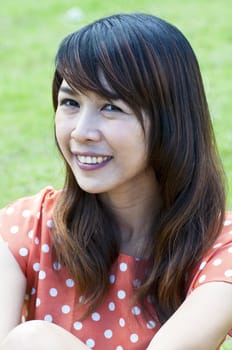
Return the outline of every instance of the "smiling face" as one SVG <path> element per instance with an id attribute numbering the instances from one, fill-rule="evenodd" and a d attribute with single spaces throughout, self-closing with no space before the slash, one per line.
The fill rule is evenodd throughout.
<path id="1" fill-rule="evenodd" d="M 151 176 L 147 169 L 147 149 L 146 140 L 143 128 L 132 110 L 121 100 L 110 101 L 91 92 L 81 93 L 72 90 L 64 80 L 59 90 L 58 101 L 58 106 L 56 112 L 56 136 L 59 147 L 68 164 L 72 170 L 78 184 L 85 191 L 91 193 L 99 193 L 119 191 L 134 191 L 139 190 L 141 183 Z"/>

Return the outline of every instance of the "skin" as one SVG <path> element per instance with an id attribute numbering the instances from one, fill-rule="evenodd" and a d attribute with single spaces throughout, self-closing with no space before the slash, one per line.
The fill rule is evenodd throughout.
<path id="1" fill-rule="evenodd" d="M 148 127 L 148 119 L 145 118 L 145 132 L 131 109 L 122 100 L 110 101 L 91 92 L 82 93 L 72 90 L 64 80 L 58 95 L 58 107 L 56 113 L 56 137 L 60 148 L 66 160 L 69 164 L 80 187 L 85 191 L 91 193 L 97 193 L 106 204 L 111 207 L 120 224 L 123 240 L 121 251 L 130 255 L 140 255 L 144 241 L 151 225 L 151 219 L 161 203 L 158 185 L 153 170 L 147 167 L 147 147 L 146 134 Z M 99 165 L 84 164 L 80 162 L 82 156 L 95 158 L 107 158 L 105 162 Z"/>
<path id="2" fill-rule="evenodd" d="M 62 152 L 70 166 L 77 181 L 80 187 L 87 192 L 92 193 L 106 193 L 112 198 L 115 194 L 132 191 L 132 188 L 142 180 L 151 178 L 149 182 L 152 183 L 153 177 L 147 169 L 147 163 L 145 135 L 139 122 L 129 107 L 121 100 L 114 101 L 113 103 L 91 92 L 86 92 L 86 94 L 75 92 L 69 88 L 65 80 L 62 84 L 58 97 L 58 107 L 56 113 L 56 135 L 59 146 Z M 90 165 L 86 170 L 79 160 L 79 156 L 105 157 L 109 158 L 97 168 Z"/>
<path id="3" fill-rule="evenodd" d="M 123 237 L 121 251 L 135 256 L 141 249 L 151 222 L 151 212 L 155 211 L 151 203 L 156 203 L 155 210 L 159 208 L 161 201 L 158 187 L 153 172 L 146 166 L 146 152 L 147 148 L 145 135 L 140 124 L 130 109 L 121 101 L 114 101 L 115 108 L 112 103 L 90 93 L 82 94 L 67 90 L 68 86 L 64 81 L 59 96 L 59 104 L 56 115 L 56 134 L 59 145 L 79 184 L 86 191 L 98 194 L 102 200 L 110 206 L 118 218 Z M 148 350 L 215 350 L 219 345 L 228 331 L 232 326 L 232 285 L 220 282 L 214 282 L 203 285 L 195 290 L 191 294 L 169 320 L 164 324 L 148 346 Z M 0 350 L 31 350 L 32 346 L 34 350 L 87 350 L 86 345 L 59 326 L 43 321 L 29 321 L 19 325 L 20 317 L 26 286 L 26 279 L 5 243 L 0 238 L 0 274 L 1 278 L 0 293 L 0 307 L 2 318 L 0 325 Z M 83 165 L 77 160 L 77 154 L 99 157 L 107 157 L 105 166 Z M 12 290 L 17 290 L 17 294 L 12 299 Z M 146 232 L 142 237 L 139 232 Z"/>
<path id="4" fill-rule="evenodd" d="M 0 293 L 0 305 L 1 315 L 4 315 L 0 322 L 0 341 L 6 336 L 9 331 L 15 327 L 19 323 L 20 319 L 20 313 L 22 308 L 26 287 L 26 279 L 21 270 L 19 266 L 13 256 L 10 252 L 0 235 L 0 274 L 1 278 Z M 12 299 L 12 291 L 17 290 L 17 295 Z"/>

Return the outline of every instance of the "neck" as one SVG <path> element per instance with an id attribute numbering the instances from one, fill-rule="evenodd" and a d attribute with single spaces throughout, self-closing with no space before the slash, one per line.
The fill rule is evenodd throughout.
<path id="1" fill-rule="evenodd" d="M 143 255 L 143 249 L 146 245 L 147 240 L 151 230 L 152 225 L 154 225 L 155 219 L 161 205 L 160 195 L 158 185 L 153 173 L 149 180 L 150 181 L 141 181 L 134 186 L 133 189 L 125 188 L 121 191 L 116 193 L 101 194 L 101 199 L 106 205 L 110 207 L 118 222 L 121 236 L 121 252 L 126 254 L 139 256 Z"/>

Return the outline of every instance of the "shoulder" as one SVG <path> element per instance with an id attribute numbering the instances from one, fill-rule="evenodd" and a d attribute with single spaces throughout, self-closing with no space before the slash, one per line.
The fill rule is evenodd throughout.
<path id="1" fill-rule="evenodd" d="M 212 246 L 205 255 L 199 264 L 194 274 L 190 287 L 190 292 L 197 287 L 208 282 L 218 282 L 216 281 L 232 283 L 232 212 L 227 212 L 226 215 L 221 233 L 217 239 Z"/>
<path id="2" fill-rule="evenodd" d="M 1 228 L 5 220 L 10 219 L 8 220 L 14 219 L 17 215 L 22 220 L 27 218 L 31 216 L 31 215 L 35 215 L 39 217 L 42 211 L 46 210 L 47 211 L 52 210 L 57 199 L 61 191 L 56 191 L 51 187 L 47 187 L 38 193 L 34 195 L 26 197 L 21 198 L 14 201 L 4 208 L 0 210 L 0 228 Z"/>
<path id="3" fill-rule="evenodd" d="M 7 244 L 11 252 L 14 256 L 24 272 L 31 253 L 39 249 L 39 242 L 41 242 L 41 238 L 46 239 L 44 238 L 50 239 L 51 229 L 53 225 L 52 221 L 53 211 L 55 204 L 60 192 L 55 190 L 51 187 L 47 187 L 35 195 L 18 199 L 0 211 L 0 235 Z"/>
<path id="4" fill-rule="evenodd" d="M 218 307 L 222 309 L 222 299 L 225 303 L 225 311 L 229 307 L 226 302 L 231 300 L 232 286 L 232 212 L 227 212 L 221 232 L 217 239 L 207 252 L 198 265 L 191 279 L 188 291 L 188 295 L 192 294 L 197 295 L 205 292 L 206 296 L 206 299 L 203 298 L 204 302 L 209 299 L 210 296 L 215 299 L 214 302 L 215 306 L 218 299 Z M 226 315 L 226 311 L 220 313 L 225 317 Z M 232 329 L 229 333 L 232 334 Z"/>

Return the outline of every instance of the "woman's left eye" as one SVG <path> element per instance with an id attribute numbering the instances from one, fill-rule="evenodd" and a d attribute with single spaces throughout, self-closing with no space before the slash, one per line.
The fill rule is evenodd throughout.
<path id="1" fill-rule="evenodd" d="M 111 112 L 122 112 L 122 109 L 115 105 L 111 104 L 105 104 L 102 109 L 103 110 Z"/>
<path id="2" fill-rule="evenodd" d="M 77 107 L 77 108 L 79 107 L 79 103 L 76 101 L 72 99 L 68 98 L 65 98 L 61 100 L 60 105 L 67 106 L 65 107 L 70 107 L 74 108 L 72 107 Z"/>

